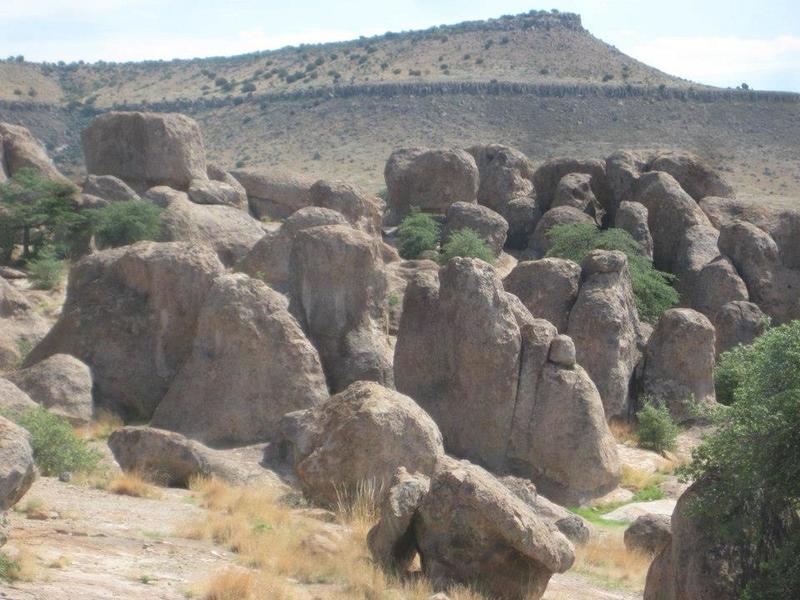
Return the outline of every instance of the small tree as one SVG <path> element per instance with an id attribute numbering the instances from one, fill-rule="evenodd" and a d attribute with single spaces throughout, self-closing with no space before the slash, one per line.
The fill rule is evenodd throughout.
<path id="1" fill-rule="evenodd" d="M 141 200 L 131 200 L 112 203 L 108 206 L 90 211 L 90 218 L 93 232 L 98 243 L 102 247 L 117 247 L 134 243 L 138 241 L 156 239 L 159 233 L 161 222 L 160 218 L 162 209 L 153 203 Z"/>
<path id="2" fill-rule="evenodd" d="M 406 259 L 416 259 L 425 251 L 437 250 L 440 237 L 440 224 L 429 215 L 421 212 L 417 209 L 412 209 L 411 213 L 402 220 L 397 232 L 400 243 L 399 254 Z"/>
<path id="3" fill-rule="evenodd" d="M 442 264 L 446 264 L 451 258 L 458 257 L 468 257 L 480 259 L 491 264 L 495 263 L 495 257 L 492 251 L 484 240 L 473 230 L 469 228 L 465 228 L 451 233 L 448 240 L 443 246 L 440 260 Z"/>
<path id="4" fill-rule="evenodd" d="M 667 407 L 662 404 L 656 404 L 652 399 L 644 397 L 643 408 L 636 413 L 637 421 L 636 435 L 639 447 L 657 452 L 662 452 L 675 449 L 679 430 L 672 418 Z"/>

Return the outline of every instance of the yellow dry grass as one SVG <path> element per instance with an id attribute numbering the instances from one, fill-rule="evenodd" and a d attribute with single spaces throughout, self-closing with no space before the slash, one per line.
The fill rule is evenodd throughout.
<path id="1" fill-rule="evenodd" d="M 612 420 L 609 424 L 609 428 L 612 434 L 618 443 L 636 443 L 636 438 L 634 428 L 632 424 L 628 422 Z"/>
<path id="2" fill-rule="evenodd" d="M 238 554 L 242 568 L 223 570 L 201 584 L 192 596 L 207 600 L 293 600 L 298 597 L 298 585 L 314 586 L 314 597 L 323 600 L 377 600 L 390 599 L 426 600 L 435 592 L 429 582 L 418 576 L 401 579 L 385 572 L 372 563 L 366 544 L 366 534 L 376 519 L 376 487 L 370 484 L 359 486 L 355 493 L 340 496 L 337 510 L 338 524 L 324 523 L 298 513 L 281 503 L 274 489 L 253 487 L 233 487 L 214 479 L 193 479 L 189 486 L 209 513 L 202 518 L 181 527 L 178 533 L 191 539 L 207 539 Z M 448 591 L 451 600 L 484 600 L 482 596 L 466 588 L 456 587 Z"/>
<path id="3" fill-rule="evenodd" d="M 602 530 L 587 543 L 576 547 L 576 559 L 573 569 L 611 588 L 621 588 L 637 591 L 643 591 L 647 572 L 652 557 L 641 553 L 628 551 L 623 543 L 623 531 L 607 530 Z"/>
<path id="4" fill-rule="evenodd" d="M 106 410 L 100 409 L 92 422 L 84 426 L 75 429 L 76 435 L 86 440 L 106 440 L 115 431 L 125 425 L 120 417 Z"/>
<path id="5" fill-rule="evenodd" d="M 626 465 L 622 465 L 620 486 L 635 492 L 643 490 L 646 488 L 657 485 L 664 481 L 665 477 L 662 473 L 655 472 L 651 472 Z"/>
<path id="6" fill-rule="evenodd" d="M 111 479 L 104 488 L 115 494 L 141 498 L 159 498 L 161 495 L 160 491 L 148 481 L 146 477 L 139 473 L 133 472 L 125 472 Z"/>

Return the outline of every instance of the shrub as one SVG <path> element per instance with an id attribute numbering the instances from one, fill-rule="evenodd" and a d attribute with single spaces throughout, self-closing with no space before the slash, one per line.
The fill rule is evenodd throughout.
<path id="1" fill-rule="evenodd" d="M 754 350 L 753 346 L 738 345 L 720 356 L 714 372 L 716 398 L 718 402 L 728 405 L 734 403 L 736 390 L 744 381 L 746 375 L 748 364 L 752 359 Z"/>
<path id="2" fill-rule="evenodd" d="M 570 224 L 557 225 L 550 230 L 548 237 L 552 245 L 547 255 L 572 260 L 580 264 L 586 255 L 593 250 L 598 249 L 622 251 L 628 259 L 632 286 L 639 315 L 645 322 L 655 323 L 664 311 L 677 304 L 680 296 L 672 286 L 674 276 L 654 269 L 651 262 L 642 252 L 641 246 L 624 230 L 616 229 L 601 230 L 591 223 Z"/>
<path id="3" fill-rule="evenodd" d="M 440 260 L 442 264 L 446 264 L 451 258 L 458 257 L 467 257 L 478 258 L 493 265 L 495 260 L 495 256 L 485 241 L 473 230 L 469 228 L 464 228 L 451 234 L 448 240 L 443 246 Z"/>
<path id="4" fill-rule="evenodd" d="M 256 87 L 254 83 L 250 82 L 246 82 L 242 84 L 241 88 L 241 92 L 244 93 L 256 92 Z"/>
<path id="5" fill-rule="evenodd" d="M 13 582 L 19 577 L 20 566 L 18 562 L 14 560 L 4 553 L 0 551 L 0 581 Z"/>
<path id="6" fill-rule="evenodd" d="M 656 405 L 650 398 L 645 398 L 643 408 L 636 413 L 638 422 L 636 433 L 639 447 L 657 452 L 672 450 L 676 447 L 678 428 L 665 405 Z"/>
<path id="7" fill-rule="evenodd" d="M 160 217 L 162 209 L 154 204 L 141 200 L 110 203 L 108 206 L 90 211 L 93 232 L 97 241 L 101 247 L 117 247 L 131 244 L 138 241 L 155 239 L 158 235 L 161 224 Z"/>
<path id="8" fill-rule="evenodd" d="M 398 236 L 400 243 L 399 253 L 403 258 L 408 259 L 418 258 L 423 252 L 438 249 L 440 234 L 440 224 L 429 215 L 413 208 L 411 213 L 403 219 L 398 229 Z"/>
<path id="9" fill-rule="evenodd" d="M 77 437 L 67 420 L 46 410 L 42 407 L 36 407 L 25 412 L 14 420 L 30 433 L 34 459 L 43 476 L 54 476 L 64 472 L 78 473 L 83 472 L 90 472 L 96 468 L 102 456 L 99 452 L 90 448 L 85 441 Z"/>
<path id="10" fill-rule="evenodd" d="M 38 257 L 27 262 L 27 266 L 30 278 L 35 289 L 46 290 L 50 290 L 58 286 L 63 277 L 64 271 L 64 261 L 58 259 L 53 251 L 49 248 L 45 248 L 39 252 Z"/>
<path id="11" fill-rule="evenodd" d="M 704 483 L 690 509 L 718 528 L 718 532 L 746 558 L 743 598 L 800 598 L 800 537 L 795 513 L 800 502 L 800 320 L 767 330 L 737 357 L 722 359 L 738 363 L 731 379 L 733 405 L 715 413 L 716 428 L 693 453 L 693 462 L 680 470 L 683 476 L 695 479 L 703 477 Z"/>

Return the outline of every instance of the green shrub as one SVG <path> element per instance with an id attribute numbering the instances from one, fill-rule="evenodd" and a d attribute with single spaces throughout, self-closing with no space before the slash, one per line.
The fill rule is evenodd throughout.
<path id="1" fill-rule="evenodd" d="M 742 598 L 799 598 L 800 591 L 800 526 L 785 517 L 795 515 L 800 503 L 800 320 L 771 329 L 755 340 L 748 348 L 723 359 L 729 368 L 734 362 L 737 368 L 728 370 L 729 396 L 735 400 L 730 406 L 715 412 L 715 429 L 693 453 L 693 462 L 680 470 L 683 476 L 693 479 L 703 478 L 704 484 L 690 509 L 718 528 L 718 534 L 742 551 L 748 561 Z"/>
<path id="2" fill-rule="evenodd" d="M 638 422 L 636 430 L 636 435 L 639 447 L 657 452 L 661 452 L 674 449 L 677 443 L 678 427 L 674 422 L 666 406 L 655 404 L 650 398 L 645 398 L 642 409 L 636 413 Z"/>
<path id="3" fill-rule="evenodd" d="M 10 582 L 15 581 L 18 577 L 20 569 L 19 563 L 11 558 L 3 552 L 0 552 L 0 581 Z"/>
<path id="4" fill-rule="evenodd" d="M 93 232 L 98 243 L 102 247 L 117 247 L 127 245 L 144 240 L 152 240 L 157 238 L 161 225 L 160 217 L 162 209 L 156 205 L 142 200 L 132 200 L 123 202 L 115 202 L 105 207 L 90 211 Z"/>
<path id="5" fill-rule="evenodd" d="M 77 437 L 67 420 L 46 410 L 42 407 L 36 407 L 13 419 L 30 433 L 35 462 L 43 476 L 54 476 L 64 472 L 78 473 L 91 471 L 96 468 L 101 458 L 101 453 L 90 448 L 85 441 Z"/>
<path id="6" fill-rule="evenodd" d="M 419 257 L 423 252 L 438 249 L 440 234 L 440 224 L 430 216 L 413 208 L 411 213 L 405 217 L 398 228 L 398 236 L 400 243 L 399 254 L 406 259 L 414 259 Z"/>
<path id="7" fill-rule="evenodd" d="M 451 259 L 455 257 L 465 257 L 478 258 L 492 264 L 495 262 L 495 256 L 485 241 L 473 230 L 469 228 L 465 228 L 451 233 L 447 242 L 443 245 L 440 260 L 441 264 L 445 264 Z"/>
<path id="8" fill-rule="evenodd" d="M 63 277 L 65 266 L 64 261 L 58 259 L 53 251 L 49 248 L 45 248 L 39 251 L 37 258 L 28 261 L 27 266 L 29 275 L 35 289 L 48 290 L 52 289 L 58 286 Z"/>
<path id="9" fill-rule="evenodd" d="M 656 322 L 663 312 L 677 304 L 679 299 L 678 293 L 671 285 L 675 276 L 654 269 L 650 260 L 643 254 L 641 246 L 626 231 L 614 228 L 602 231 L 590 223 L 556 225 L 547 234 L 552 245 L 546 256 L 570 259 L 580 264 L 588 253 L 596 249 L 622 251 L 628 259 L 631 281 L 637 309 L 642 320 L 651 323 Z"/>
<path id="10" fill-rule="evenodd" d="M 754 351 L 753 346 L 738 345 L 720 356 L 714 371 L 716 398 L 721 404 L 730 405 L 735 401 L 735 391 L 744 381 L 746 375 L 748 364 L 752 359 Z"/>

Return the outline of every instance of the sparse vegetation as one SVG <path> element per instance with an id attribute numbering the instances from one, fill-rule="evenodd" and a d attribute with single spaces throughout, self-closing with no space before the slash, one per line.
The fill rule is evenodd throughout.
<path id="1" fill-rule="evenodd" d="M 754 357 L 755 349 L 753 345 L 739 345 L 723 353 L 720 357 L 714 370 L 716 398 L 721 404 L 729 405 L 734 402 L 736 390 L 745 382 L 749 364 Z"/>
<path id="2" fill-rule="evenodd" d="M 161 224 L 160 218 L 162 209 L 151 202 L 140 200 L 131 200 L 124 202 L 115 202 L 105 207 L 93 210 L 90 217 L 95 238 L 101 247 L 117 247 L 127 245 L 144 240 L 152 240 L 157 238 Z"/>
<path id="3" fill-rule="evenodd" d="M 19 563 L 11 558 L 6 554 L 0 550 L 0 581 L 13 582 L 18 578 L 20 569 Z"/>
<path id="4" fill-rule="evenodd" d="M 676 290 L 671 285 L 675 278 L 671 275 L 654 269 L 650 260 L 642 254 L 641 247 L 626 231 L 619 229 L 600 230 L 591 223 L 557 225 L 550 230 L 548 236 L 552 245 L 546 256 L 553 256 L 572 260 L 580 264 L 587 254 L 596 249 L 623 251 L 628 260 L 632 286 L 639 315 L 645 322 L 655 323 L 663 312 L 677 304 L 679 296 Z"/>
<path id="5" fill-rule="evenodd" d="M 125 472 L 113 478 L 108 484 L 106 489 L 115 494 L 143 498 L 159 498 L 161 494 L 157 488 L 153 485 L 140 473 L 129 472 Z"/>
<path id="6" fill-rule="evenodd" d="M 440 238 L 440 225 L 433 217 L 414 208 L 409 215 L 405 217 L 398 228 L 399 250 L 400 256 L 408 260 L 417 258 L 424 252 L 437 250 Z"/>
<path id="7" fill-rule="evenodd" d="M 39 251 L 37 257 L 29 261 L 27 265 L 30 278 L 35 289 L 48 290 L 53 289 L 59 285 L 63 278 L 65 270 L 65 266 L 64 261 L 58 259 L 51 248 L 46 247 Z"/>
<path id="8" fill-rule="evenodd" d="M 638 445 L 642 448 L 659 452 L 674 450 L 677 443 L 678 427 L 674 422 L 667 407 L 662 404 L 658 404 L 646 396 L 643 400 L 643 407 L 636 413 L 637 421 L 636 433 Z"/>
<path id="9" fill-rule="evenodd" d="M 442 247 L 440 262 L 445 265 L 450 259 L 457 257 L 461 257 L 478 258 L 492 265 L 495 261 L 495 256 L 485 241 L 473 230 L 469 228 L 465 228 L 452 233 L 447 241 Z"/>

